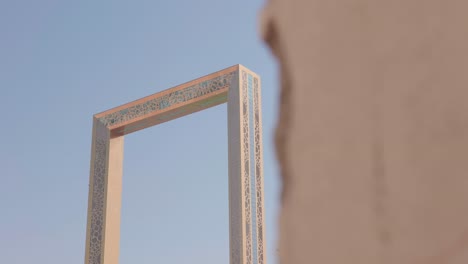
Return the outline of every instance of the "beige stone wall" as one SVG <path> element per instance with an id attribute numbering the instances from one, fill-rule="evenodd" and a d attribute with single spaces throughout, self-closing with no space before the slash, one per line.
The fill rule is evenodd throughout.
<path id="1" fill-rule="evenodd" d="M 271 0 L 261 16 L 263 36 L 279 60 L 281 67 L 282 90 L 280 118 L 277 131 L 277 148 L 283 176 L 283 189 L 280 234 L 280 257 L 283 264 L 337 264 L 342 263 L 373 264 L 380 263 L 403 264 L 437 263 L 464 264 L 468 262 L 468 2 L 459 0 L 391 0 Z"/>

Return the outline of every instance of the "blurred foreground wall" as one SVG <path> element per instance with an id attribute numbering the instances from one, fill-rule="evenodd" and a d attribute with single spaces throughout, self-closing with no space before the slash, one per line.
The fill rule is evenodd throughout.
<path id="1" fill-rule="evenodd" d="M 281 106 L 277 134 L 277 148 L 283 175 L 283 189 L 280 234 L 280 256 L 282 264 L 378 264 L 434 264 L 439 263 L 468 264 L 468 1 L 440 0 L 271 0 L 261 15 L 262 34 L 281 64 Z"/>

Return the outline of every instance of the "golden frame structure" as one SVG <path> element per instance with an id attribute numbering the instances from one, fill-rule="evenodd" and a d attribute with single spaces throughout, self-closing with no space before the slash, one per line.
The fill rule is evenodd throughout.
<path id="1" fill-rule="evenodd" d="M 261 83 L 258 75 L 241 65 L 236 65 L 163 91 L 94 115 L 93 126 L 86 243 L 85 264 L 118 264 L 119 257 L 120 224 L 124 135 L 140 130 L 227 102 L 228 106 L 229 210 L 230 264 L 266 264 L 265 241 L 263 163 L 261 108 Z"/>

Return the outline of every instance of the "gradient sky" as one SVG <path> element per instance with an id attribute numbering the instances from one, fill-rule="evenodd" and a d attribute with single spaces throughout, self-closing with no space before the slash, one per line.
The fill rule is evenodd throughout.
<path id="1" fill-rule="evenodd" d="M 126 1 L 0 0 L 0 111 L 2 119 L 0 136 L 0 264 L 83 264 L 84 253 L 91 140 L 92 115 L 105 110 L 239 63 L 258 73 L 262 78 L 265 166 L 265 191 L 267 235 L 267 256 L 269 263 L 276 263 L 275 250 L 279 181 L 273 146 L 273 132 L 277 111 L 278 84 L 276 62 L 258 36 L 258 16 L 263 1 L 256 0 L 221 1 L 216 0 Z M 120 264 L 171 263 L 193 263 L 216 264 L 229 263 L 228 232 L 227 127 L 226 104 L 126 136 L 124 168 Z"/>

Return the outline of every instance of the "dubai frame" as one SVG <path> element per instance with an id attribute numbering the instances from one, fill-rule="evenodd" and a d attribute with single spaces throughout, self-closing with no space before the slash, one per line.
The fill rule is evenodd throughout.
<path id="1" fill-rule="evenodd" d="M 228 106 L 228 148 L 229 208 L 230 264 L 266 264 L 263 188 L 263 168 L 260 77 L 240 64 L 231 67 L 166 90 L 95 115 L 93 119 L 93 127 L 86 244 L 85 264 L 117 264 L 119 256 L 120 222 L 123 154 L 123 141 L 124 135 L 227 102 Z"/>

